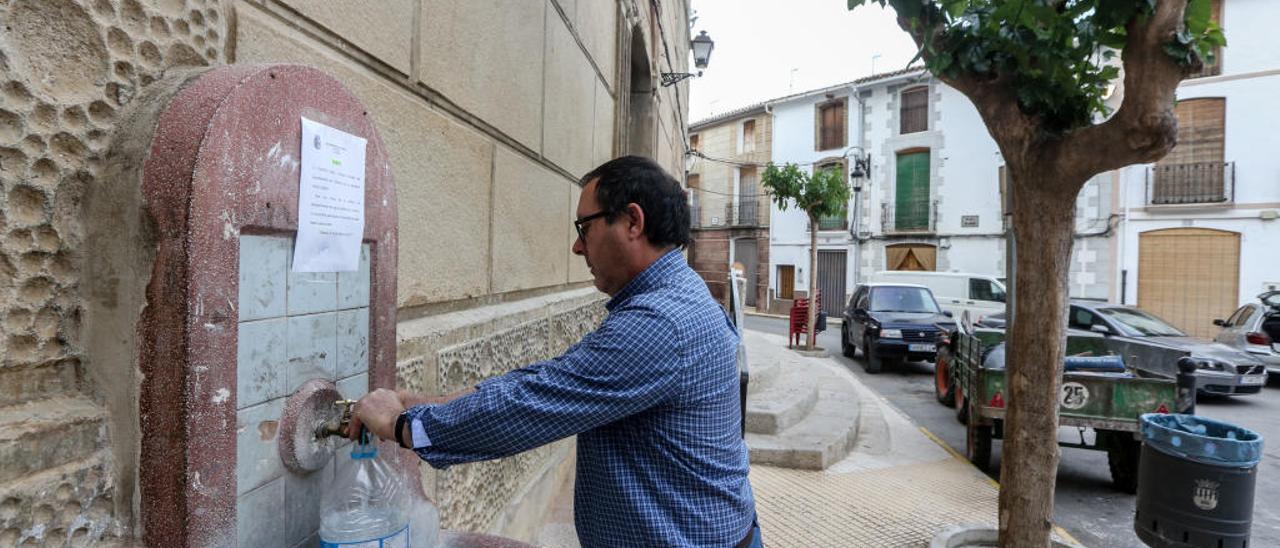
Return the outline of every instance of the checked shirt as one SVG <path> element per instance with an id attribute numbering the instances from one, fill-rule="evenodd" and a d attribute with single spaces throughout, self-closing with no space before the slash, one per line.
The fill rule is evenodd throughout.
<path id="1" fill-rule="evenodd" d="M 583 547 L 696 546 L 732 546 L 746 534 L 754 519 L 754 499 L 748 480 L 748 450 L 740 435 L 739 385 L 736 358 L 738 336 L 727 316 L 678 250 L 667 253 L 630 282 L 606 304 L 608 315 L 600 327 L 560 356 L 479 383 L 476 392 L 443 405 L 423 405 L 410 409 L 418 455 L 435 467 L 505 457 L 577 434 L 577 475 L 575 489 L 575 525 Z"/>

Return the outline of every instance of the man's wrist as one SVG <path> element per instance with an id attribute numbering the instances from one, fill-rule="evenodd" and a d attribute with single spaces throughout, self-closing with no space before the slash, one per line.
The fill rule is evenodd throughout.
<path id="1" fill-rule="evenodd" d="M 408 449 L 413 447 L 413 441 L 412 432 L 410 428 L 409 421 L 408 412 L 406 411 L 399 414 L 395 422 L 395 438 L 397 443 L 400 447 Z"/>

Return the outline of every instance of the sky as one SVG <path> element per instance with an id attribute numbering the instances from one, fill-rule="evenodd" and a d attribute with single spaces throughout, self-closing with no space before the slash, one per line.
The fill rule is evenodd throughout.
<path id="1" fill-rule="evenodd" d="M 696 20 L 692 26 L 692 37 L 705 30 L 716 43 L 709 64 L 702 77 L 690 79 L 690 121 L 696 121 L 730 110 L 788 94 L 833 85 L 869 75 L 875 73 L 903 69 L 914 56 L 916 49 L 909 36 L 897 26 L 893 10 L 872 5 L 849 11 L 845 0 L 692 0 L 692 7 Z"/>

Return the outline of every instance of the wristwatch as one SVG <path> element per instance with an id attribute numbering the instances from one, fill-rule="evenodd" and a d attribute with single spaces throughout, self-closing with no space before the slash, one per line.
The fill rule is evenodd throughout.
<path id="1" fill-rule="evenodd" d="M 395 435 L 397 443 L 400 447 L 411 450 L 412 434 L 408 436 L 410 440 L 410 444 L 406 446 L 404 431 L 408 416 L 407 411 L 400 414 L 396 420 L 395 431 Z"/>

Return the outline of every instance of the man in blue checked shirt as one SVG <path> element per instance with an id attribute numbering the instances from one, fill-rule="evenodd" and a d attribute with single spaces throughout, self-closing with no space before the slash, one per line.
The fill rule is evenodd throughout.
<path id="1" fill-rule="evenodd" d="M 588 547 L 690 546 L 703 547 L 762 547 L 748 475 L 748 450 L 740 435 L 741 416 L 736 351 L 739 335 L 680 251 L 690 242 L 690 214 L 681 185 L 649 158 L 626 156 L 605 163 L 586 175 L 574 223 L 579 236 L 571 249 L 586 260 L 597 288 L 610 296 L 604 323 L 561 356 L 483 381 L 473 389 L 449 396 L 435 397 L 378 389 L 356 404 L 352 432 L 362 423 L 382 439 L 395 439 L 435 467 L 505 457 L 571 436 L 578 435 L 575 523 L 581 545 Z"/>

